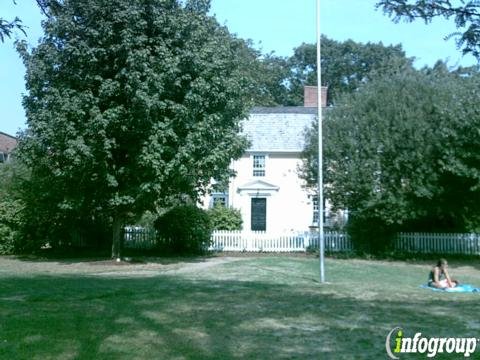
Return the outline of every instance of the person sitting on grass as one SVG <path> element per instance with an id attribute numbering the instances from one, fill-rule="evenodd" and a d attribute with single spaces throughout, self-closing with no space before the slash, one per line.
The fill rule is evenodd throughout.
<path id="1" fill-rule="evenodd" d="M 458 284 L 458 280 L 452 280 L 449 275 L 448 270 L 448 264 L 446 259 L 442 258 L 438 260 L 437 264 L 430 272 L 428 282 L 428 286 L 429 286 L 441 289 L 450 288 L 456 287 Z"/>

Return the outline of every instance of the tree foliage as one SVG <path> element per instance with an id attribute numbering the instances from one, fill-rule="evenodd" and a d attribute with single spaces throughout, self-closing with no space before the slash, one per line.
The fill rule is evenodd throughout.
<path id="1" fill-rule="evenodd" d="M 181 1 L 177 0 L 67 0 L 62 1 L 46 1 L 47 20 L 43 24 L 45 35 L 37 47 L 30 51 L 24 42 L 18 46 L 27 69 L 26 82 L 28 93 L 24 99 L 28 128 L 20 142 L 19 157 L 31 170 L 32 178 L 28 186 L 40 195 L 29 205 L 38 215 L 34 218 L 41 229 L 48 225 L 60 227 L 71 220 L 89 219 L 94 223 L 113 228 L 114 256 L 119 256 L 120 228 L 125 221 L 156 207 L 167 207 L 186 197 L 197 199 L 212 178 L 221 179 L 229 176 L 228 167 L 231 159 L 241 155 L 247 142 L 238 136 L 239 122 L 246 114 L 252 82 L 247 69 L 252 58 L 243 55 L 248 47 L 245 42 L 234 37 L 207 14 L 208 0 Z"/>
<path id="2" fill-rule="evenodd" d="M 17 29 L 21 31 L 25 34 L 24 26 L 22 24 L 21 20 L 17 17 L 12 21 L 10 21 L 0 18 L 0 42 L 4 42 L 6 37 L 10 38 L 14 30 Z"/>
<path id="3" fill-rule="evenodd" d="M 155 226 L 159 238 L 160 250 L 169 251 L 179 255 L 188 254 L 201 254 L 206 252 L 211 242 L 212 225 L 207 211 L 201 209 L 194 205 L 182 205 L 174 207 L 158 218 L 155 222 Z"/>
<path id="4" fill-rule="evenodd" d="M 457 46 L 464 54 L 470 53 L 478 59 L 480 59 L 480 3 L 476 0 L 437 0 L 433 1 L 423 0 L 382 0 L 377 3 L 377 7 L 382 8 L 385 13 L 391 17 L 397 22 L 402 19 L 411 22 L 417 19 L 421 19 L 428 23 L 437 17 L 442 17 L 448 19 L 453 18 L 456 27 L 459 31 L 451 34 L 447 34 L 447 38 L 455 37 Z"/>
<path id="5" fill-rule="evenodd" d="M 328 102 L 332 103 L 334 98 L 341 94 L 354 92 L 360 86 L 371 79 L 376 74 L 385 74 L 393 69 L 412 65 L 412 59 L 406 57 L 401 45 L 391 46 L 385 46 L 381 43 L 360 43 L 349 40 L 341 42 L 322 36 L 321 45 L 322 86 L 328 86 Z M 303 98 L 303 86 L 308 85 L 317 85 L 316 44 L 303 44 L 294 49 L 294 54 L 289 60 L 291 71 L 291 91 L 296 100 L 291 102 L 300 105 Z"/>
<path id="6" fill-rule="evenodd" d="M 389 227 L 411 230 L 478 231 L 480 226 L 480 139 L 478 130 L 480 126 L 480 114 L 478 110 L 480 75 L 462 76 L 450 72 L 440 64 L 435 68 L 418 71 L 405 71 L 378 78 L 362 87 L 359 91 L 343 97 L 338 105 L 327 113 L 325 125 L 325 152 L 326 194 L 336 207 L 350 209 L 352 216 L 368 221 L 372 219 Z M 303 176 L 314 187 L 317 171 L 316 128 L 307 137 Z"/>
<path id="7" fill-rule="evenodd" d="M 6 37 L 10 38 L 14 30 L 16 29 L 20 31 L 26 36 L 26 28 L 23 24 L 21 19 L 19 17 L 15 17 L 15 20 L 9 21 L 3 18 L 0 18 L 0 41 L 4 42 Z M 47 8 L 50 6 L 59 6 L 59 1 L 53 0 L 36 0 L 37 5 L 44 14 L 48 15 Z M 16 0 L 12 0 L 13 3 L 16 4 Z"/>
<path id="8" fill-rule="evenodd" d="M 0 254 L 10 254 L 18 250 L 19 245 L 18 243 L 19 233 L 23 227 L 24 221 L 23 213 L 24 203 L 19 192 L 18 181 L 26 175 L 27 171 L 16 162 L 12 162 L 0 164 Z"/>
<path id="9" fill-rule="evenodd" d="M 412 67 L 413 59 L 406 57 L 401 45 L 391 46 L 385 46 L 381 43 L 371 43 L 363 44 L 349 40 L 341 42 L 322 36 L 321 47 L 322 85 L 328 86 L 328 101 L 331 105 L 335 98 L 344 93 L 350 93 L 356 90 L 360 86 L 368 81 L 376 74 L 384 74 L 394 68 Z M 304 43 L 294 49 L 294 54 L 289 58 L 278 57 L 272 54 L 262 58 L 254 70 L 258 88 L 255 98 L 255 104 L 265 106 L 275 105 L 296 106 L 303 106 L 303 90 L 305 85 L 317 85 L 316 44 L 308 44 Z"/>
<path id="10" fill-rule="evenodd" d="M 209 215 L 213 230 L 227 230 L 232 231 L 237 230 L 241 230 L 243 222 L 242 216 L 240 210 L 232 208 L 227 207 L 222 205 L 216 205 L 207 211 L 208 215 Z"/>
<path id="11" fill-rule="evenodd" d="M 290 75 L 290 70 L 287 58 L 277 56 L 273 54 L 268 54 L 263 56 L 258 51 L 256 54 L 257 61 L 251 63 L 255 66 L 250 68 L 255 84 L 252 94 L 252 98 L 255 105 L 260 106 L 292 105 L 291 96 L 291 91 L 288 80 Z"/>
<path id="12" fill-rule="evenodd" d="M 9 38 L 13 35 L 12 34 L 15 29 L 20 30 L 23 34 L 27 34 L 25 32 L 25 28 L 23 25 L 21 20 L 17 17 L 15 17 L 15 19 L 10 21 L 0 17 L 0 41 L 3 43 L 5 40 L 5 38 Z M 15 3 L 15 1 L 12 2 Z"/>

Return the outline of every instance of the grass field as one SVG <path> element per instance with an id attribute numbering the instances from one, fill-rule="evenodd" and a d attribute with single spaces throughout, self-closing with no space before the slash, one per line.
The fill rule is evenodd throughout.
<path id="1" fill-rule="evenodd" d="M 108 261 L 80 260 L 43 261 L 39 259 L 22 260 L 0 256 L 0 359 L 386 359 L 385 337 L 392 328 L 400 325 L 408 336 L 420 331 L 426 336 L 451 337 L 480 337 L 480 294 L 460 294 L 432 292 L 418 288 L 426 279 L 431 264 L 425 262 L 419 263 L 327 259 L 326 266 L 328 284 L 318 284 L 318 259 L 306 256 L 260 256 L 256 257 L 217 257 L 193 259 L 149 259 L 147 263 L 116 265 Z M 449 271 L 460 280 L 480 286 L 480 266 L 475 262 L 451 262 Z M 480 357 L 480 348 L 471 358 Z"/>

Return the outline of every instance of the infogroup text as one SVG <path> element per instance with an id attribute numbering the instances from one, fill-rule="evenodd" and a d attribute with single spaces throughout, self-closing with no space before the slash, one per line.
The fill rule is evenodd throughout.
<path id="1" fill-rule="evenodd" d="M 413 337 L 408 337 L 404 336 L 403 328 L 397 327 L 391 330 L 387 336 L 385 345 L 388 356 L 392 359 L 400 359 L 399 355 L 411 353 L 426 354 L 427 357 L 432 358 L 439 354 L 447 353 L 450 354 L 454 353 L 459 355 L 463 354 L 464 357 L 468 357 L 475 352 L 479 339 L 475 338 L 456 338 L 422 337 L 422 333 L 418 332 Z"/>

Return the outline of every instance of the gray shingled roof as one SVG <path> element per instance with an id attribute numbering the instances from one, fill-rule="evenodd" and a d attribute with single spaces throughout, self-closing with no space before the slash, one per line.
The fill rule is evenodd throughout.
<path id="1" fill-rule="evenodd" d="M 249 113 L 256 114 L 277 114 L 281 113 L 286 114 L 317 114 L 318 109 L 315 107 L 309 107 L 293 106 L 289 107 L 281 106 L 276 107 L 254 107 Z"/>
<path id="2" fill-rule="evenodd" d="M 243 129 L 242 133 L 250 140 L 251 145 L 247 151 L 256 152 L 302 152 L 305 142 L 304 137 L 306 128 L 310 127 L 316 116 L 316 108 L 292 107 L 275 107 L 273 108 L 254 108 L 251 112 L 249 118 L 242 122 Z"/>

